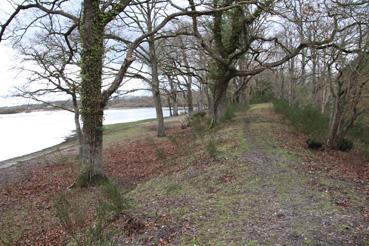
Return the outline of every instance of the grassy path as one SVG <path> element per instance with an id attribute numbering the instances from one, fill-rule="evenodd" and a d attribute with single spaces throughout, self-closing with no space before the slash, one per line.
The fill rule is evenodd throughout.
<path id="1" fill-rule="evenodd" d="M 312 175 L 306 174 L 300 169 L 302 160 L 283 149 L 270 137 L 272 130 L 278 128 L 278 121 L 273 121 L 273 117 L 269 117 L 271 108 L 267 105 L 263 107 L 253 107 L 245 119 L 246 139 L 253 144 L 245 156 L 245 162 L 251 175 L 247 187 L 253 179 L 252 188 L 248 193 L 256 197 L 254 206 L 249 206 L 253 211 L 252 223 L 248 223 L 249 236 L 261 243 L 269 244 L 280 243 L 278 244 L 297 245 L 305 244 L 312 245 L 345 245 L 349 244 L 364 245 L 369 239 L 368 228 L 364 231 L 356 231 L 356 227 L 365 223 L 356 208 L 346 209 L 334 203 L 328 193 L 315 190 L 311 185 Z M 344 188 L 351 191 L 351 195 L 358 199 L 360 195 L 352 191 L 351 183 L 346 183 Z M 325 183 L 331 181 L 321 175 L 319 182 Z"/>
<path id="2" fill-rule="evenodd" d="M 369 245 L 369 223 L 361 214 L 362 208 L 368 208 L 367 198 L 355 190 L 354 183 L 341 181 L 338 193 L 351 201 L 350 207 L 344 207 L 337 203 L 326 190 L 319 190 L 311 183 L 331 184 L 337 181 L 322 174 L 306 173 L 302 167 L 302 161 L 295 152 L 281 147 L 275 134 L 281 127 L 285 127 L 273 112 L 270 104 L 253 105 L 247 112 L 240 113 L 233 122 L 222 127 L 211 137 L 216 141 L 218 150 L 217 157 L 210 160 L 202 155 L 201 151 L 192 153 L 195 160 L 188 160 L 190 166 L 181 172 L 155 179 L 139 186 L 130 194 L 140 205 L 139 211 L 154 216 L 154 214 L 170 218 L 171 223 L 164 226 L 162 234 L 181 229 L 181 235 L 169 243 L 175 245 Z"/>

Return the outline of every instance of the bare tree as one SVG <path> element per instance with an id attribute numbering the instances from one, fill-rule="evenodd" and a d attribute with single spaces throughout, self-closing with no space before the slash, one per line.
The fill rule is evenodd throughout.
<path id="1" fill-rule="evenodd" d="M 305 40 L 297 44 L 290 48 L 284 44 L 275 36 L 270 36 L 270 32 L 260 33 L 258 27 L 260 22 L 264 22 L 264 26 L 271 27 L 275 27 L 266 17 L 269 13 L 278 14 L 282 18 L 289 19 L 280 11 L 272 6 L 275 1 L 259 1 L 243 4 L 231 1 L 223 2 L 216 1 L 211 4 L 216 8 L 221 7 L 233 6 L 232 10 L 214 13 L 211 27 L 212 43 L 207 42 L 203 37 L 198 18 L 193 16 L 193 26 L 194 34 L 199 40 L 202 46 L 213 60 L 212 65 L 212 79 L 214 83 L 212 92 L 213 96 L 213 100 L 211 112 L 215 121 L 224 113 L 226 102 L 226 97 L 228 85 L 232 78 L 239 76 L 252 76 L 260 73 L 267 69 L 279 66 L 298 55 L 304 49 L 308 47 L 316 48 L 331 45 L 336 33 L 340 31 L 346 27 L 340 27 L 334 17 L 326 24 L 331 26 L 332 31 L 329 35 L 317 40 Z M 240 57 L 247 53 L 255 54 L 255 65 L 245 70 L 238 69 L 235 65 Z M 270 62 L 267 54 L 270 50 L 266 47 L 279 46 L 284 53 L 282 58 Z M 189 0 L 192 10 L 196 9 L 194 2 Z M 227 33 L 223 30 L 229 30 Z"/>
<path id="2" fill-rule="evenodd" d="M 223 11 L 223 9 L 215 9 L 200 11 L 195 11 L 183 9 L 178 12 L 170 14 L 160 20 L 147 31 L 131 41 L 124 37 L 124 32 L 130 30 L 123 16 L 130 4 L 136 4 L 129 0 L 104 1 L 96 0 L 89 0 L 77 1 L 72 6 L 64 0 L 41 1 L 35 0 L 30 0 L 18 4 L 14 2 L 15 9 L 5 22 L 1 24 L 0 35 L 0 41 L 12 36 L 14 42 L 18 42 L 25 38 L 25 34 L 32 34 L 30 29 L 39 28 L 38 23 L 45 23 L 60 31 L 51 34 L 63 36 L 66 44 L 74 54 L 73 47 L 70 47 L 70 37 L 72 33 L 78 34 L 81 48 L 80 53 L 80 87 L 81 113 L 83 125 L 82 134 L 82 144 L 80 156 L 81 172 L 76 184 L 84 186 L 106 179 L 103 169 L 102 163 L 103 129 L 103 115 L 104 109 L 109 99 L 119 88 L 135 58 L 135 52 L 142 42 L 146 41 L 163 28 L 173 19 L 180 16 L 194 16 L 207 15 Z M 116 40 L 127 46 L 118 57 L 121 57 L 117 71 L 108 86 L 103 87 L 103 67 L 105 60 L 110 58 L 105 54 L 109 50 L 106 44 L 106 40 Z M 20 15 L 23 21 L 19 20 L 19 25 L 13 24 Z M 23 14 L 32 14 L 24 18 Z M 113 32 L 118 29 L 119 33 Z M 149 55 L 154 57 L 153 53 Z"/>
<path id="3" fill-rule="evenodd" d="M 26 73 L 29 79 L 27 83 L 17 88 L 14 96 L 28 98 L 45 104 L 58 109 L 66 110 L 74 114 L 74 121 L 80 148 L 82 147 L 82 132 L 80 122 L 79 93 L 80 88 L 79 71 L 78 63 L 75 59 L 71 51 L 60 38 L 59 36 L 53 36 L 47 35 L 41 38 L 42 42 L 39 39 L 35 40 L 29 44 L 20 45 L 20 49 L 22 54 L 24 63 L 31 63 L 31 65 L 20 67 L 20 70 Z M 51 95 L 66 95 L 70 98 L 72 107 L 53 103 L 48 101 L 47 97 Z M 70 44 L 73 50 L 77 50 L 77 43 L 71 41 Z M 47 34 L 50 34 L 50 29 Z M 40 43 L 43 43 L 41 48 Z"/>

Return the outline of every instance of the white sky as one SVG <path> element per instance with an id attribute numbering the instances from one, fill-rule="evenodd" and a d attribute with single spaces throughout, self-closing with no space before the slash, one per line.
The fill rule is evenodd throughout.
<path id="1" fill-rule="evenodd" d="M 0 45 L 0 107 L 10 105 L 19 104 L 22 100 L 13 98 L 4 98 L 11 94 L 12 87 L 20 83 L 21 79 L 16 77 L 17 72 L 13 69 L 17 64 L 17 55 L 15 50 L 11 47 L 9 43 L 5 42 L 1 42 Z M 0 6 L 0 22 L 3 22 L 4 18 L 9 15 L 12 9 L 10 5 L 7 1 L 2 0 Z M 23 99 L 23 104 L 25 102 Z"/>
<path id="2" fill-rule="evenodd" d="M 14 92 L 16 87 L 25 84 L 26 80 L 26 75 L 19 75 L 19 70 L 15 69 L 20 66 L 19 56 L 16 50 L 12 48 L 11 44 L 6 41 L 4 42 L 0 42 L 0 107 L 18 105 L 30 103 L 37 103 L 33 101 L 19 98 L 11 97 L 12 92 Z M 3 23 L 6 18 L 12 13 L 13 9 L 8 2 L 4 0 L 0 0 L 0 23 Z M 132 80 L 124 86 L 121 90 L 130 90 L 134 88 L 142 88 L 146 87 L 144 84 L 136 80 Z M 146 91 L 141 91 L 130 94 L 133 95 L 151 95 Z M 63 98 L 51 98 L 47 100 L 59 100 Z"/>

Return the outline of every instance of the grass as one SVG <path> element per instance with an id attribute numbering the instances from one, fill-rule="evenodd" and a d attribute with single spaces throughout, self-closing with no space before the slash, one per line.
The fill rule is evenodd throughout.
<path id="1" fill-rule="evenodd" d="M 216 130 L 204 136 L 208 141 L 196 138 L 193 146 L 187 146 L 187 148 L 192 148 L 197 145 L 196 150 L 191 152 L 192 159 L 187 163 L 188 168 L 174 174 L 154 179 L 139 185 L 128 194 L 135 200 L 139 207 L 144 204 L 158 204 L 158 206 L 153 207 L 145 211 L 153 216 L 160 207 L 160 213 L 168 213 L 177 221 L 189 220 L 195 222 L 200 231 L 196 238 L 184 236 L 181 239 L 181 245 L 194 245 L 191 243 L 196 242 L 200 245 L 206 245 L 211 244 L 216 245 L 218 237 L 210 238 L 216 235 L 224 235 L 230 233 L 225 231 L 216 231 L 222 228 L 221 224 L 226 224 L 228 220 L 228 214 L 231 214 L 231 210 L 237 205 L 241 196 L 238 192 L 242 189 L 242 183 L 251 176 L 245 175 L 246 169 L 241 169 L 245 172 L 232 172 L 228 169 L 230 164 L 236 166 L 243 152 L 248 148 L 247 144 L 237 141 L 243 138 L 244 134 L 243 129 L 243 121 L 236 116 L 232 124 L 226 123 L 221 126 L 217 126 Z M 246 217 L 244 215 L 234 214 L 231 219 Z M 218 158 L 208 160 L 206 156 L 215 154 Z M 209 164 L 203 165 L 199 159 L 202 159 Z M 169 200 L 170 204 L 165 205 L 160 203 Z M 224 181 L 224 177 L 229 177 L 229 181 Z M 206 168 L 206 172 L 201 172 L 202 168 Z M 250 198 L 245 197 L 240 200 L 247 200 Z M 207 221 L 207 216 L 213 221 Z M 224 187 L 225 182 L 230 186 Z M 216 191 L 216 197 L 212 197 L 214 193 Z M 213 213 L 210 217 L 209 213 Z"/>
<path id="2" fill-rule="evenodd" d="M 121 185 L 71 191 L 66 198 L 71 207 L 77 207 L 76 212 L 70 213 L 73 221 L 79 221 L 85 212 L 95 214 L 90 220 L 91 225 L 99 225 L 100 221 L 96 220 L 96 214 L 101 214 L 103 218 L 110 218 L 132 204 L 129 211 L 147 219 L 148 231 L 153 224 L 157 227 L 151 231 L 132 236 L 135 240 L 136 245 L 149 244 L 144 240 L 150 238 L 152 245 L 159 245 L 162 240 L 169 239 L 169 244 L 186 245 L 270 245 L 274 244 L 299 245 L 313 245 L 320 242 L 334 245 L 336 241 L 347 245 L 350 240 L 360 240 L 368 230 L 358 231 L 353 227 L 363 223 L 359 208 L 367 207 L 366 202 L 348 181 L 338 181 L 333 177 L 327 177 L 322 174 L 311 174 L 301 171 L 302 161 L 296 153 L 280 146 L 275 138 L 274 131 L 278 131 L 281 125 L 278 117 L 273 116 L 271 103 L 250 105 L 248 110 L 235 111 L 232 119 L 216 125 L 211 131 L 207 131 L 200 136 L 194 133 L 184 146 L 182 135 L 169 136 L 162 139 L 181 149 L 181 154 L 164 156 L 159 145 L 154 153 L 162 161 L 176 167 L 173 172 L 166 172 L 140 182 L 128 191 Z M 148 132 L 147 124 L 149 120 L 139 122 L 119 124 L 105 127 L 105 137 L 112 143 L 129 139 Z M 97 231 L 88 225 L 85 230 L 78 230 L 77 239 L 86 234 L 98 235 L 101 241 L 112 239 L 113 235 L 122 236 L 125 229 L 110 227 Z M 330 193 L 311 187 L 311 180 L 317 180 L 323 186 L 350 200 L 353 207 L 349 209 L 344 209 L 336 204 Z M 163 237 L 166 227 L 169 232 L 169 237 Z M 68 219 L 68 213 L 64 213 L 64 217 Z M 121 196 L 122 190 L 127 191 Z"/>
<path id="3" fill-rule="evenodd" d="M 134 121 L 136 122 L 121 123 L 108 125 L 104 126 L 104 144 L 109 145 L 117 142 L 126 140 L 134 137 L 138 137 L 146 134 L 149 132 L 146 123 L 152 122 L 156 119 L 144 119 L 146 120 Z"/>
<path id="4" fill-rule="evenodd" d="M 274 111 L 283 115 L 287 119 L 288 119 L 291 125 L 295 128 L 315 139 L 324 142 L 327 136 L 328 126 L 329 121 L 327 117 L 323 115 L 312 105 L 307 105 L 303 106 L 295 104 L 296 105 L 291 105 L 285 100 L 274 100 L 273 104 Z"/>
<path id="5" fill-rule="evenodd" d="M 180 245 L 239 245 L 241 241 L 246 245 L 273 244 L 277 242 L 282 242 L 288 244 L 299 244 L 314 245 L 317 239 L 327 240 L 324 234 L 326 230 L 335 232 L 339 238 L 341 234 L 350 237 L 350 232 L 339 224 L 343 221 L 347 224 L 353 223 L 349 220 L 344 219 L 347 213 L 335 204 L 328 193 L 308 188 L 311 177 L 298 171 L 300 161 L 296 154 L 279 146 L 273 139 L 273 129 L 278 128 L 280 123 L 272 120 L 265 120 L 264 114 L 272 109 L 272 103 L 250 105 L 249 113 L 241 112 L 236 113 L 233 121 L 218 125 L 216 131 L 202 137 L 210 139 L 216 144 L 217 157 L 209 162 L 203 158 L 201 153 L 209 153 L 207 141 L 203 141 L 201 151 L 192 154 L 195 158 L 188 163 L 188 167 L 176 173 L 153 179 L 139 185 L 128 194 L 138 203 L 138 210 L 143 211 L 150 216 L 157 214 L 166 214 L 179 224 L 190 222 L 191 226 L 190 233 L 183 233 L 179 239 Z M 343 191 L 350 194 L 351 199 L 357 201 L 358 194 L 346 183 L 340 185 L 346 187 Z M 245 131 L 244 118 L 248 115 L 254 119 L 250 124 L 251 135 Z M 329 228 L 322 228 L 319 217 L 330 221 Z M 259 146 L 256 150 L 263 152 L 263 157 L 255 156 L 254 151 L 255 145 Z M 322 182 L 329 183 L 334 181 L 321 175 Z M 257 233 L 251 230 L 256 227 Z M 283 228 L 282 232 L 276 228 Z"/>

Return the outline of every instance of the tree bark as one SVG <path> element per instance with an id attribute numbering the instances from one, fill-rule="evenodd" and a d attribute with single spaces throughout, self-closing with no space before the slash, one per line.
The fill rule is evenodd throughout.
<path id="1" fill-rule="evenodd" d="M 102 80 L 102 65 L 104 50 L 104 45 L 103 41 L 104 27 L 102 23 L 98 0 L 84 0 L 83 17 L 80 29 L 82 46 L 81 63 L 81 114 L 83 123 L 82 146 L 80 155 L 81 171 L 80 176 L 76 183 L 80 186 L 86 186 L 91 185 L 103 179 L 106 179 L 102 166 L 102 152 L 103 130 L 103 113 L 104 105 L 101 92 Z"/>
<path id="2" fill-rule="evenodd" d="M 193 101 L 192 84 L 192 77 L 190 76 L 188 76 L 188 80 L 189 80 L 187 84 L 187 95 L 186 99 L 187 97 L 188 114 L 191 116 L 193 113 L 194 109 L 193 105 Z"/>
<path id="3" fill-rule="evenodd" d="M 157 136 L 160 137 L 164 137 L 165 135 L 164 117 L 163 116 L 162 105 L 159 88 L 155 86 L 156 87 L 152 87 L 153 99 L 156 112 L 157 124 Z"/>
<path id="4" fill-rule="evenodd" d="M 150 65 L 151 71 L 151 75 L 152 79 L 151 86 L 153 97 L 153 99 L 156 111 L 157 125 L 157 137 L 164 137 L 165 135 L 164 116 L 163 118 L 162 102 L 160 92 L 160 86 L 158 66 L 158 62 L 156 53 L 155 40 L 155 36 L 151 36 L 148 38 L 149 52 L 149 59 L 151 63 Z M 148 32 L 153 32 L 153 26 L 151 13 L 152 12 L 148 11 L 147 20 L 147 26 Z M 147 9 L 150 9 L 148 1 L 147 5 Z"/>
<path id="5" fill-rule="evenodd" d="M 172 105 L 171 101 L 170 96 L 167 96 L 167 101 L 169 109 L 170 117 L 174 116 L 173 115 L 172 110 Z"/>
<path id="6" fill-rule="evenodd" d="M 341 98 L 335 98 L 334 103 L 333 109 L 331 114 L 329 126 L 329 130 L 327 142 L 327 146 L 333 149 L 336 149 L 338 145 L 343 139 L 344 135 L 342 129 L 343 112 L 342 103 L 340 102 Z"/>
<path id="7" fill-rule="evenodd" d="M 233 77 L 233 74 L 229 71 L 228 70 L 223 73 L 218 75 L 213 87 L 212 96 L 213 94 L 213 101 L 211 109 L 211 114 L 214 121 L 215 122 L 216 122 L 224 116 L 226 110 L 227 102 L 226 98 L 227 94 L 227 89 L 230 81 Z"/>
<path id="8" fill-rule="evenodd" d="M 165 136 L 164 115 L 163 117 L 162 102 L 160 92 L 159 84 L 160 82 L 158 76 L 158 66 L 157 62 L 154 48 L 154 44 L 150 43 L 149 42 L 151 58 L 152 79 L 152 83 L 151 87 L 153 96 L 154 105 L 156 110 L 157 126 L 157 136 L 159 137 L 163 137 Z"/>
<path id="9" fill-rule="evenodd" d="M 184 44 L 182 39 L 180 39 L 180 40 L 182 47 L 182 55 L 184 63 L 186 67 L 187 76 L 186 83 L 187 91 L 187 95 L 186 100 L 187 98 L 188 114 L 191 116 L 193 113 L 193 102 L 192 83 L 193 83 L 192 78 L 191 71 L 189 61 L 188 63 L 187 55 L 185 51 L 185 44 Z"/>
<path id="10" fill-rule="evenodd" d="M 74 121 L 76 129 L 76 132 L 78 140 L 79 146 L 79 153 L 82 153 L 83 149 L 82 150 L 83 140 L 83 136 L 82 129 L 80 123 L 80 110 L 78 104 L 77 98 L 75 92 L 72 97 L 74 112 Z"/>
<path id="11" fill-rule="evenodd" d="M 178 116 L 178 106 L 177 93 L 177 89 L 175 83 L 171 77 L 169 76 L 167 76 L 169 82 L 170 88 L 170 96 L 172 103 L 173 112 L 173 116 Z"/>

